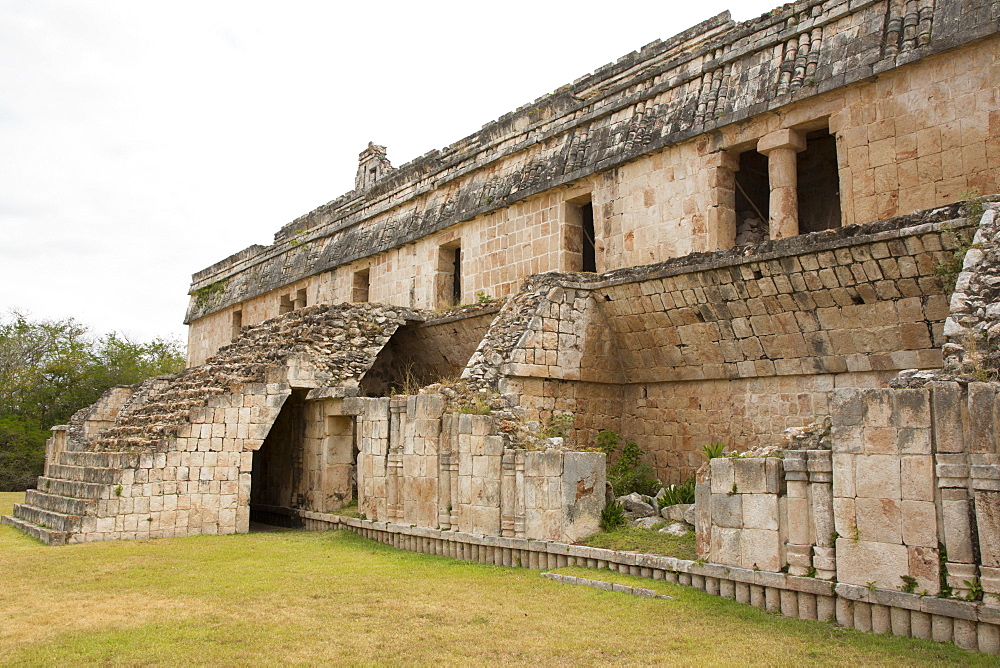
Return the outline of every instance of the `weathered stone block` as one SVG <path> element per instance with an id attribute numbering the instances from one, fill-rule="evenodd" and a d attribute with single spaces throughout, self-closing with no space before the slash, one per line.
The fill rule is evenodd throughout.
<path id="1" fill-rule="evenodd" d="M 975 506 L 982 565 L 994 568 L 1000 567 L 1000 491 L 975 491 Z M 953 558 L 949 550 L 949 559 Z"/>
<path id="2" fill-rule="evenodd" d="M 858 498 L 856 502 L 857 524 L 860 536 L 864 540 L 877 540 L 884 543 L 902 543 L 901 534 L 901 522 L 899 501 L 884 499 Z"/>
<path id="3" fill-rule="evenodd" d="M 837 562 L 837 580 L 844 583 L 865 586 L 874 581 L 878 587 L 893 589 L 901 583 L 900 576 L 910 574 L 908 549 L 903 545 L 840 537 L 836 540 Z"/>
<path id="4" fill-rule="evenodd" d="M 766 458 L 748 458 L 731 460 L 733 465 L 735 489 L 739 494 L 749 494 L 765 492 L 777 493 L 777 482 L 769 490 L 766 465 Z"/>
<path id="5" fill-rule="evenodd" d="M 962 418 L 964 406 L 964 395 L 962 387 L 958 383 L 936 381 L 931 383 L 934 441 L 937 452 L 954 453 L 966 451 Z"/>
<path id="6" fill-rule="evenodd" d="M 737 495 L 742 497 L 743 515 L 743 527 L 750 529 L 759 529 L 778 530 L 779 516 L 778 498 L 776 494 L 765 494 L 747 494 Z"/>
<path id="7" fill-rule="evenodd" d="M 901 499 L 900 466 L 899 457 L 888 455 L 868 455 L 856 457 L 855 462 L 856 489 L 858 497 L 876 498 Z"/>
<path id="8" fill-rule="evenodd" d="M 763 571 L 778 572 L 783 565 L 782 560 L 782 551 L 778 532 L 758 529 L 743 529 L 740 536 L 741 550 L 741 564 L 743 568 L 754 569 L 759 569 Z"/>
<path id="9" fill-rule="evenodd" d="M 744 495 L 740 494 L 730 494 L 711 494 L 711 517 L 713 525 L 731 528 L 743 528 L 743 501 Z"/>
<path id="10" fill-rule="evenodd" d="M 933 461 L 930 456 L 903 456 L 900 460 L 900 485 L 902 498 L 917 500 L 934 500 L 934 488 Z"/>
<path id="11" fill-rule="evenodd" d="M 936 547 L 938 543 L 938 534 L 936 506 L 933 502 L 925 501 L 919 501 L 903 500 L 900 505 L 900 510 L 902 522 L 902 535 L 903 543 L 910 546 Z"/>
<path id="12" fill-rule="evenodd" d="M 742 564 L 740 542 L 741 531 L 737 529 L 721 527 L 712 527 L 711 535 L 710 562 L 738 566 Z"/>
<path id="13" fill-rule="evenodd" d="M 718 494 L 728 494 L 732 492 L 735 481 L 735 475 L 733 465 L 733 460 L 729 458 L 715 458 L 710 461 L 711 475 L 711 491 L 713 495 Z"/>
<path id="14" fill-rule="evenodd" d="M 856 499 L 852 498 L 834 498 L 833 502 L 835 530 L 840 536 L 853 537 L 858 529 L 856 511 Z"/>

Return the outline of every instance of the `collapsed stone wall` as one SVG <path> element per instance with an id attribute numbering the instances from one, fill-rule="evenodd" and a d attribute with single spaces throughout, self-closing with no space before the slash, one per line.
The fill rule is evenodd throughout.
<path id="1" fill-rule="evenodd" d="M 825 604 L 828 614 L 845 626 L 954 642 L 964 648 L 1000 652 L 1000 509 L 1000 387 L 995 380 L 995 277 L 998 252 L 995 202 L 981 201 L 964 207 L 979 222 L 973 234 L 951 230 L 951 237 L 971 236 L 971 245 L 959 244 L 961 267 L 942 334 L 949 337 L 943 369 L 907 369 L 887 387 L 834 389 L 828 426 L 817 438 L 794 439 L 806 448 L 771 452 L 777 456 L 714 459 L 700 471 L 697 492 L 698 553 L 709 562 L 836 581 Z M 942 271 L 956 263 L 941 264 Z"/>
<path id="2" fill-rule="evenodd" d="M 991 376 L 995 379 L 1000 370 L 1000 221 L 998 215 L 1000 203 L 977 200 L 966 205 L 967 210 L 973 214 L 981 212 L 978 225 L 971 240 L 957 236 L 957 241 L 965 252 L 961 269 L 955 278 L 954 292 L 950 304 L 950 315 L 945 324 L 944 333 L 950 340 L 943 348 L 945 373 L 983 380 Z"/>
<path id="3" fill-rule="evenodd" d="M 388 517 L 430 527 L 458 527 L 498 535 L 575 540 L 594 532 L 604 500 L 604 455 L 551 449 L 535 452 L 516 447 L 500 429 L 503 415 L 459 414 L 459 406 L 436 394 L 378 399 L 356 396 L 394 335 L 410 324 L 433 315 L 371 304 L 308 307 L 244 330 L 240 337 L 202 367 L 106 393 L 96 405 L 79 412 L 68 427 L 59 427 L 50 441 L 46 474 L 6 521 L 50 543 L 246 532 L 251 521 L 299 525 L 303 513 L 330 513 L 350 501 L 356 490 L 362 509 L 372 517 Z M 420 361 L 429 367 L 456 366 L 455 354 L 470 355 L 471 336 L 483 331 L 497 306 L 489 305 L 431 319 L 431 325 L 406 339 L 429 345 L 465 333 L 464 343 Z"/>

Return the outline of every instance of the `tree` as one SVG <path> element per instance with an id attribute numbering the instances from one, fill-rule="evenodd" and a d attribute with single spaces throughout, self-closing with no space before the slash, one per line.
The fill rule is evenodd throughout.
<path id="1" fill-rule="evenodd" d="M 135 384 L 149 377 L 176 373 L 184 368 L 184 358 L 180 342 L 158 338 L 146 343 L 133 342 L 125 336 L 114 332 L 98 338 L 89 335 L 88 328 L 73 319 L 53 320 L 32 320 L 19 311 L 12 311 L 6 320 L 0 320 L 0 491 L 24 489 L 33 485 L 44 461 L 44 444 L 51 426 L 66 422 L 76 411 L 93 403 L 111 386 Z"/>

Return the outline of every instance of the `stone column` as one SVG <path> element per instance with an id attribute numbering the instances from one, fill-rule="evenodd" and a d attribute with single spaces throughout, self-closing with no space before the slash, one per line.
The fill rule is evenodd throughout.
<path id="1" fill-rule="evenodd" d="M 526 517 L 524 495 L 524 487 L 525 463 L 524 450 L 520 449 L 515 451 L 515 504 L 514 527 L 514 535 L 522 538 L 526 536 Z"/>
<path id="2" fill-rule="evenodd" d="M 440 452 L 438 462 L 439 466 L 438 475 L 438 525 L 441 530 L 449 530 L 451 526 L 452 500 L 451 495 L 452 488 L 451 483 L 451 473 L 452 453 L 448 444 L 449 450 Z M 446 445 L 442 443 L 443 448 Z"/>
<path id="3" fill-rule="evenodd" d="M 68 427 L 67 425 L 59 425 L 51 428 L 52 436 L 46 442 L 46 452 L 43 475 L 48 476 L 50 464 L 59 464 L 57 460 L 60 453 L 66 450 Z"/>
<path id="4" fill-rule="evenodd" d="M 948 583 L 954 595 L 965 596 L 970 589 L 964 582 L 972 582 L 979 576 L 973 539 L 972 500 L 969 488 L 970 471 L 963 414 L 966 400 L 965 391 L 957 382 L 933 382 L 932 389 L 933 432 L 935 456 L 935 469 L 941 502 L 941 523 L 947 556 Z"/>
<path id="5" fill-rule="evenodd" d="M 766 135 L 758 140 L 757 151 L 768 156 L 768 167 L 770 191 L 769 208 L 769 227 L 771 240 L 795 236 L 799 233 L 797 191 L 797 153 L 806 149 L 805 133 L 790 129 L 784 129 Z"/>
<path id="6" fill-rule="evenodd" d="M 501 461 L 501 496 L 500 500 L 501 514 L 501 536 L 515 536 L 515 511 L 517 491 L 516 483 L 515 454 L 514 450 L 504 450 Z"/>
<path id="7" fill-rule="evenodd" d="M 994 453 L 970 454 L 970 465 L 976 518 L 975 522 L 980 550 L 980 576 L 984 603 L 994 607 L 1000 607 L 1000 454 Z"/>
<path id="8" fill-rule="evenodd" d="M 457 434 L 458 420 L 454 418 L 449 426 L 449 432 L 452 437 L 452 453 L 449 462 L 450 500 L 451 498 L 450 513 L 450 524 L 452 528 L 457 529 L 459 524 L 459 508 L 460 504 L 459 491 L 459 456 L 457 450 Z"/>
<path id="9" fill-rule="evenodd" d="M 787 558 L 789 575 L 806 576 L 812 564 L 812 541 L 810 537 L 810 507 L 808 495 L 807 451 L 788 450 L 783 453 L 783 465 L 786 484 L 787 534 Z"/>
<path id="10" fill-rule="evenodd" d="M 727 151 L 718 151 L 709 155 L 707 164 L 711 170 L 709 179 L 710 205 L 707 211 L 706 230 L 706 252 L 732 248 L 736 242 L 735 176 L 739 168 L 739 160 Z"/>
<path id="11" fill-rule="evenodd" d="M 391 522 L 398 522 L 403 521 L 404 495 L 402 475 L 403 463 L 403 436 L 402 431 L 407 409 L 406 398 L 390 398 L 389 445 L 386 475 L 387 505 L 387 520 Z"/>
<path id="12" fill-rule="evenodd" d="M 836 575 L 836 564 L 834 542 L 834 533 L 835 529 L 834 518 L 832 480 L 832 450 L 808 450 L 808 466 L 814 539 L 813 556 L 812 564 L 817 577 L 823 579 L 833 579 Z"/>

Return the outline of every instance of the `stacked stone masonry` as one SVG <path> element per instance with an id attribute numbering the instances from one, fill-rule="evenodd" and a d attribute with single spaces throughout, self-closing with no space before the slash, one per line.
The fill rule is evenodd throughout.
<path id="1" fill-rule="evenodd" d="M 524 107 L 441 151 L 435 151 L 286 225 L 270 246 L 253 246 L 194 275 L 187 321 L 191 325 L 189 363 L 200 363 L 230 339 L 234 314 L 246 325 L 274 316 L 284 301 L 302 293 L 307 304 L 351 300 L 358 273 L 367 276 L 371 301 L 424 309 L 450 305 L 448 252 L 462 249 L 460 302 L 473 302 L 477 294 L 512 295 L 527 276 L 544 271 L 578 271 L 582 266 L 579 206 L 592 206 L 596 271 L 606 271 L 735 246 L 741 154 L 778 147 L 777 135 L 789 137 L 801 160 L 811 160 L 810 135 L 825 132 L 836 139 L 835 159 L 822 164 L 824 181 L 834 183 L 841 225 L 870 222 L 956 201 L 964 191 L 1000 192 L 1000 115 L 996 102 L 999 3 L 987 0 L 928 0 L 913 11 L 896 1 L 803 0 L 739 25 L 723 14 L 669 40 L 655 43 Z M 812 202 L 795 207 L 805 215 Z M 768 193 L 757 204 L 766 209 Z"/>
<path id="2" fill-rule="evenodd" d="M 801 0 L 739 25 L 724 13 L 667 40 L 655 42 L 485 126 L 480 132 L 396 169 L 373 142 L 361 153 L 356 189 L 279 229 L 271 246 L 253 246 L 193 275 L 187 317 L 189 370 L 110 392 L 53 431 L 40 483 L 5 521 L 49 543 L 245 532 L 254 521 L 317 529 L 344 527 L 402 548 L 508 565 L 546 568 L 577 564 L 672 580 L 784 614 L 1000 652 L 1000 408 L 997 379 L 1000 356 L 1000 204 L 975 194 L 1000 192 L 1000 3 L 993 0 Z M 698 563 L 570 545 L 595 531 L 605 500 L 605 455 L 591 451 L 601 430 L 639 442 L 647 461 L 665 484 L 695 476 Z M 704 462 L 701 447 L 718 442 L 739 451 L 787 442 L 786 431 L 829 422 L 828 435 L 775 457 L 732 457 Z M 567 413 L 574 419 L 562 442 L 539 438 L 540 428 Z M 366 519 L 337 518 L 336 512 L 355 498 Z"/>

